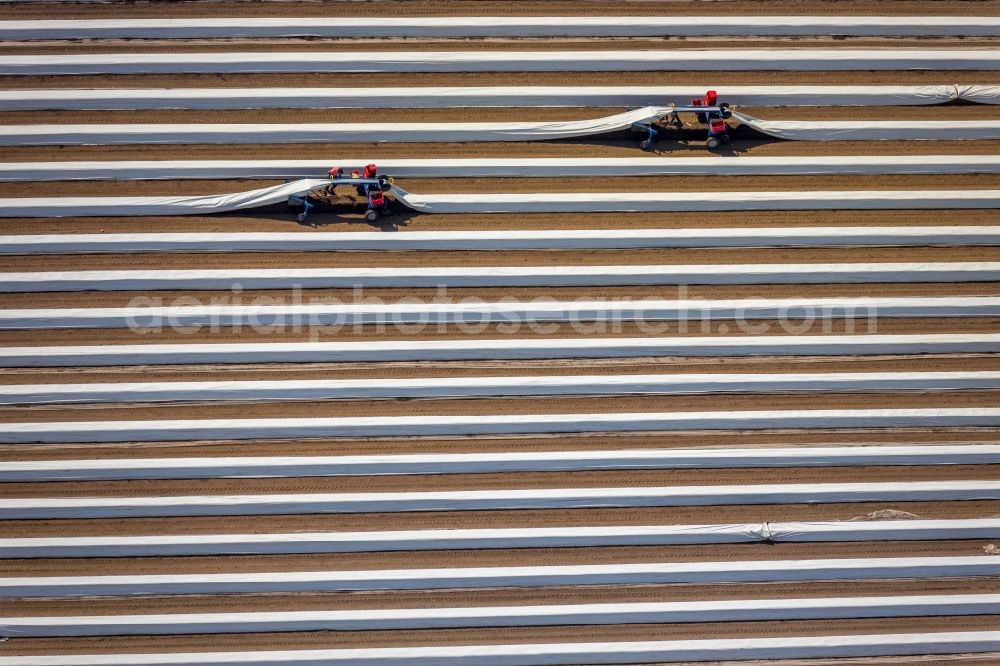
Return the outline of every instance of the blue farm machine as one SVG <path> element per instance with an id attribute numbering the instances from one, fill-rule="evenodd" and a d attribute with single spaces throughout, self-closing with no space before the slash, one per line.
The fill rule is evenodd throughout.
<path id="1" fill-rule="evenodd" d="M 664 121 L 678 129 L 682 129 L 684 125 L 678 114 L 685 113 L 693 113 L 698 123 L 705 126 L 707 131 L 706 148 L 713 149 L 730 140 L 726 121 L 731 117 L 730 105 L 726 103 L 719 103 L 717 91 L 711 90 L 706 92 L 703 98 L 693 99 L 690 106 L 682 106 L 672 105 L 670 112 L 657 121 L 650 123 L 637 123 L 632 126 L 634 131 L 646 133 L 646 138 L 640 142 L 640 147 L 644 150 L 651 149 L 663 131 L 663 126 L 658 124 Z"/>
<path id="2" fill-rule="evenodd" d="M 289 206 L 302 206 L 302 212 L 296 217 L 299 223 L 306 223 L 311 210 L 321 205 L 354 204 L 360 203 L 354 198 L 355 193 L 366 204 L 365 218 L 370 224 L 390 213 L 390 200 L 384 195 L 392 189 L 393 177 L 378 175 L 376 164 L 367 164 L 362 171 L 353 171 L 346 173 L 342 167 L 333 167 L 329 172 L 330 182 L 310 191 L 305 195 L 289 197 Z M 351 194 L 339 194 L 336 188 L 351 188 Z"/>

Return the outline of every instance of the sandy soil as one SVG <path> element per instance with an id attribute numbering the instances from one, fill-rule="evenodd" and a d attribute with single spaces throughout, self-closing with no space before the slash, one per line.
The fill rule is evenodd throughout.
<path id="1" fill-rule="evenodd" d="M 383 16 L 389 7 L 395 16 L 454 16 L 637 15 L 698 15 L 759 14 L 760 6 L 750 0 L 705 3 L 695 0 L 627 0 L 623 1 L 597 0 L 539 0 L 528 4 L 515 0 L 501 0 L 484 4 L 477 0 L 453 0 L 445 4 L 428 0 L 385 0 L 345 6 L 298 0 L 280 3 L 285 16 Z M 274 5 L 267 2 L 254 4 L 237 1 L 225 2 L 180 2 L 165 6 L 158 3 L 137 3 L 130 8 L 130 16 L 137 18 L 249 17 L 273 15 Z M 961 0 L 944 5 L 934 0 L 898 0 L 892 4 L 878 7 L 877 15 L 1000 15 L 1000 9 L 988 3 Z M 115 7 L 100 3 L 48 3 L 42 5 L 28 4 L 9 7 L 10 18 L 113 18 L 119 15 Z M 844 15 L 874 15 L 872 4 L 861 0 L 781 0 L 768 4 L 768 12 L 777 15 L 789 14 Z"/>
<path id="2" fill-rule="evenodd" d="M 1000 72 L 977 70 L 941 71 L 927 70 L 827 72 L 798 72 L 763 70 L 750 72 L 595 72 L 591 73 L 537 72 L 530 75 L 530 85 L 608 86 L 625 85 L 719 87 L 729 85 L 927 85 L 965 83 L 987 84 L 1000 82 Z M 374 85 L 370 74 L 354 73 L 290 73 L 277 75 L 264 73 L 190 74 L 83 75 L 61 76 L 52 75 L 26 76 L 0 75 L 0 86 L 11 89 L 208 87 L 213 88 L 244 87 L 256 88 L 287 87 L 370 87 Z M 523 75 L 516 73 L 493 72 L 455 73 L 411 73 L 406 76 L 405 86 L 496 86 L 523 85 Z M 615 47 L 619 49 L 634 48 L 634 42 L 622 42 Z"/>
<path id="3" fill-rule="evenodd" d="M 618 374 L 749 373 L 877 372 L 991 370 L 1000 370 L 1000 359 L 990 354 L 951 354 L 943 355 L 880 357 L 739 357 L 610 359 L 572 359 L 549 361 L 504 361 L 361 363 L 326 364 L 322 363 L 233 365 L 66 368 L 32 369 L 20 368 L 0 369 L 0 385 L 111 382 L 177 382 L 181 381 L 311 379 L 393 378 Z"/>
<path id="4" fill-rule="evenodd" d="M 578 435 L 445 438 L 334 439 L 313 439 L 293 441 L 213 442 L 188 442 L 128 444 L 42 445 L 6 445 L 0 452 L 1 460 L 45 460 L 91 458 L 97 459 L 211 456 L 323 455 L 362 455 L 420 453 L 458 453 L 500 451 L 511 452 L 541 450 L 605 450 L 613 445 L 607 434 L 582 434 Z M 868 429 L 773 431 L 734 431 L 646 433 L 620 433 L 615 435 L 613 447 L 619 449 L 655 448 L 720 448 L 872 445 L 876 444 L 901 445 L 996 442 L 996 433 L 988 428 L 925 428 L 921 429 Z"/>

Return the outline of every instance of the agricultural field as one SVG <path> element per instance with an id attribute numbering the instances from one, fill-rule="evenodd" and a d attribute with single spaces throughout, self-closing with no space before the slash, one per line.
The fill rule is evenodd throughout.
<path id="1" fill-rule="evenodd" d="M 545 664 L 995 664 L 1000 662 L 1000 6 L 992 1 L 496 0 L 0 2 L 0 666 L 287 664 L 539 666 Z"/>

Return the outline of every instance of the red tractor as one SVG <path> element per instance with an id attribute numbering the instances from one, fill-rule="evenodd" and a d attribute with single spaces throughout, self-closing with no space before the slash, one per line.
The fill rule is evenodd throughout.
<path id="1" fill-rule="evenodd" d="M 333 167 L 329 171 L 330 182 L 326 185 L 313 189 L 304 196 L 294 196 L 289 199 L 289 205 L 300 205 L 304 208 L 297 218 L 300 223 L 305 223 L 311 209 L 321 204 L 354 203 L 353 198 L 337 195 L 336 188 L 343 186 L 353 187 L 358 196 L 364 197 L 367 203 L 364 219 L 371 223 L 376 221 L 382 216 L 390 213 L 390 202 L 384 194 L 392 189 L 393 177 L 378 175 L 376 164 L 367 164 L 361 172 L 354 170 L 345 176 L 343 167 Z"/>

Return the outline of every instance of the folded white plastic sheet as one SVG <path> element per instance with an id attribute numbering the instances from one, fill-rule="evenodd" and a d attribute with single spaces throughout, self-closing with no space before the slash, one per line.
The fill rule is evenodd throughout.
<path id="1" fill-rule="evenodd" d="M 1000 464 L 1000 445 L 975 443 L 946 445 L 870 446 L 732 449 L 687 449 L 529 452 L 473 454 L 425 454 L 403 455 L 188 458 L 47 460 L 7 462 L 0 471 L 0 482 L 35 482 L 42 481 L 294 477 L 495 473 L 603 470 L 620 469 L 708 469 L 894 465 Z"/>
<path id="2" fill-rule="evenodd" d="M 908 155 L 890 156 L 676 157 L 548 158 L 378 159 L 381 172 L 398 177 L 466 178 L 495 176 L 516 177 L 690 175 L 708 175 L 941 174 L 1000 173 L 1000 155 Z M 329 160 L 292 160 L 121 161 L 77 162 L 0 162 L 0 181 L 208 179 L 261 178 L 284 179 L 325 178 L 332 164 Z M 348 170 L 361 170 L 371 159 L 339 158 L 336 163 Z M 309 238 L 322 238 L 324 234 L 316 233 Z"/>
<path id="3" fill-rule="evenodd" d="M 267 573 L 213 573 L 209 574 L 66 576 L 0 578 L 0 598 L 10 598 L 150 595 L 315 593 L 386 590 L 427 590 L 460 588 L 483 589 L 503 587 L 525 587 L 532 588 L 569 585 L 657 585 L 894 579 L 921 579 L 995 576 L 1000 574 L 1000 558 L 988 555 L 958 557 L 935 557 L 662 563 L 420 569 L 353 571 L 318 571 Z"/>
<path id="4" fill-rule="evenodd" d="M 940 49 L 918 48 L 852 49 L 800 49 L 700 49 L 586 51 L 462 51 L 244 52 L 166 53 L 130 53 L 128 58 L 113 54 L 0 55 L 0 74 L 29 76 L 83 74 L 351 72 L 372 73 L 437 72 L 636 71 L 757 71 L 938 70 L 1000 70 L 1000 49 Z"/>
<path id="5" fill-rule="evenodd" d="M 890 354 L 987 353 L 1000 352 L 1000 334 L 906 334 L 886 335 L 745 336 L 605 338 L 435 340 L 348 342 L 164 344 L 10 347 L 0 348 L 0 367 L 72 367 L 87 366 L 261 363 L 432 361 L 582 358 L 634 358 L 664 356 L 696 357 L 700 356 L 813 355 L 817 356 Z"/>
<path id="6" fill-rule="evenodd" d="M 196 330 L 202 327 L 244 325 L 256 327 L 325 327 L 317 332 L 328 334 L 348 325 L 454 324 L 459 326 L 504 323 L 517 328 L 539 322 L 605 322 L 609 321 L 682 322 L 713 320 L 787 320 L 815 322 L 819 319 L 873 319 L 887 317 L 971 317 L 1000 315 L 1000 297 L 893 297 L 690 300 L 624 299 L 620 300 L 453 303 L 238 305 L 176 305 L 141 307 L 32 309 L 0 309 L 0 330 L 67 328 L 127 328 L 135 330 L 177 328 Z"/>
<path id="7" fill-rule="evenodd" d="M 441 399 L 475 397 L 662 394 L 838 392 L 1000 390 L 1000 372 L 988 371 L 941 372 L 730 374 L 580 375 L 557 376 L 443 377 L 376 379 L 264 380 L 176 382 L 124 382 L 65 384 L 25 384 L 0 386 L 0 405 L 108 403 L 331 400 L 374 399 Z"/>
<path id="8" fill-rule="evenodd" d="M 741 124 L 767 135 L 786 140 L 824 141 L 913 140 L 994 140 L 1000 138 L 1000 120 L 950 121 L 881 120 L 845 121 L 826 120 L 820 121 L 766 120 L 755 118 L 735 111 L 733 115 Z"/>
<path id="9" fill-rule="evenodd" d="M 401 123 L 360 122 L 354 123 L 273 123 L 239 124 L 208 123 L 49 125 L 0 125 L 0 145 L 16 146 L 45 145 L 204 144 L 339 143 L 526 141 L 552 140 L 607 133 L 629 128 L 634 124 L 659 120 L 671 111 L 666 107 L 645 107 L 604 117 L 584 120 L 548 121 Z"/>
<path id="10" fill-rule="evenodd" d="M 488 266 L 401 268 L 217 269 L 8 272 L 0 272 L 0 293 L 178 290 L 226 290 L 238 285 L 245 289 L 394 288 L 558 286 L 669 285 L 705 284 L 720 285 L 774 284 L 965 282 L 1000 282 L 1000 262 L 915 263 L 659 265 L 585 266 Z"/>
<path id="11" fill-rule="evenodd" d="M 1000 190 L 903 190 L 704 192 L 614 192 L 415 195 L 393 185 L 392 193 L 396 201 L 410 209 L 427 214 L 642 212 L 663 212 L 777 210 L 888 210 L 931 209 L 1000 209 Z M 291 196 L 304 194 L 328 181 L 308 179 L 246 192 L 220 195 L 194 196 L 75 197 L 0 198 L 0 217 L 98 217 L 196 215 L 251 209 L 285 202 Z"/>
<path id="12" fill-rule="evenodd" d="M 561 509 L 596 507 L 667 507 L 821 503 L 993 500 L 1000 499 L 1000 481 L 964 480 L 937 482 L 766 484 L 719 486 L 688 486 L 621 488 L 541 488 L 506 490 L 357 493 L 336 493 L 135 497 L 1 498 L 0 509 L 5 519 L 16 520 L 160 517 L 344 514 L 383 512 Z"/>
<path id="13" fill-rule="evenodd" d="M 819 35 L 916 37 L 937 36 L 1000 36 L 1000 20 L 990 16 L 777 16 L 528 16 L 412 17 L 383 16 L 376 19 L 343 17 L 265 18 L 132 19 L 16 20 L 0 21 L 0 40 L 94 39 L 163 39 L 281 37 L 381 38 L 556 37 L 673 37 L 696 36 L 810 36 Z"/>
<path id="14" fill-rule="evenodd" d="M 58 656 L 0 657 L 0 666 L 216 666 L 235 663 L 264 666 L 347 664 L 351 666 L 399 666 L 421 664 L 448 666 L 564 666 L 651 663 L 860 657 L 881 657 L 986 653 L 1000 650 L 1000 632 L 950 632 L 940 633 L 807 637 L 784 637 L 778 642 L 772 638 L 593 643 L 494 645 L 233 652 L 70 655 Z"/>
<path id="15" fill-rule="evenodd" d="M 177 613 L 150 615 L 0 617 L 0 635 L 14 637 L 161 635 L 309 631 L 392 630 L 448 628 L 637 624 L 902 617 L 988 615 L 1000 613 L 1000 594 L 969 594 L 791 599 L 770 599 L 674 602 L 582 604 L 485 607 L 381 609 L 373 610 L 195 613 Z"/>
<path id="16" fill-rule="evenodd" d="M 688 86 L 486 86 L 478 87 L 284 88 L 174 88 L 132 89 L 29 89 L 0 91 L 0 110 L 102 110 L 302 108 L 365 108 L 544 107 L 613 106 L 638 107 L 662 105 L 670 103 L 686 104 L 692 99 L 704 97 L 705 89 Z M 927 85 L 923 86 L 726 86 L 720 91 L 724 101 L 733 105 L 756 106 L 857 106 L 928 105 L 963 100 L 986 104 L 1000 104 L 1000 86 L 982 85 Z"/>
<path id="17" fill-rule="evenodd" d="M 524 548 L 551 548 L 605 546 L 676 545 L 772 542 L 854 542 L 994 539 L 1000 537 L 1000 518 L 980 519 L 853 521 L 711 525 L 687 525 L 567 527 L 340 532 L 128 536 L 0 538 L 0 556 L 8 558 L 109 557 L 155 557 L 205 555 L 251 555 Z"/>

